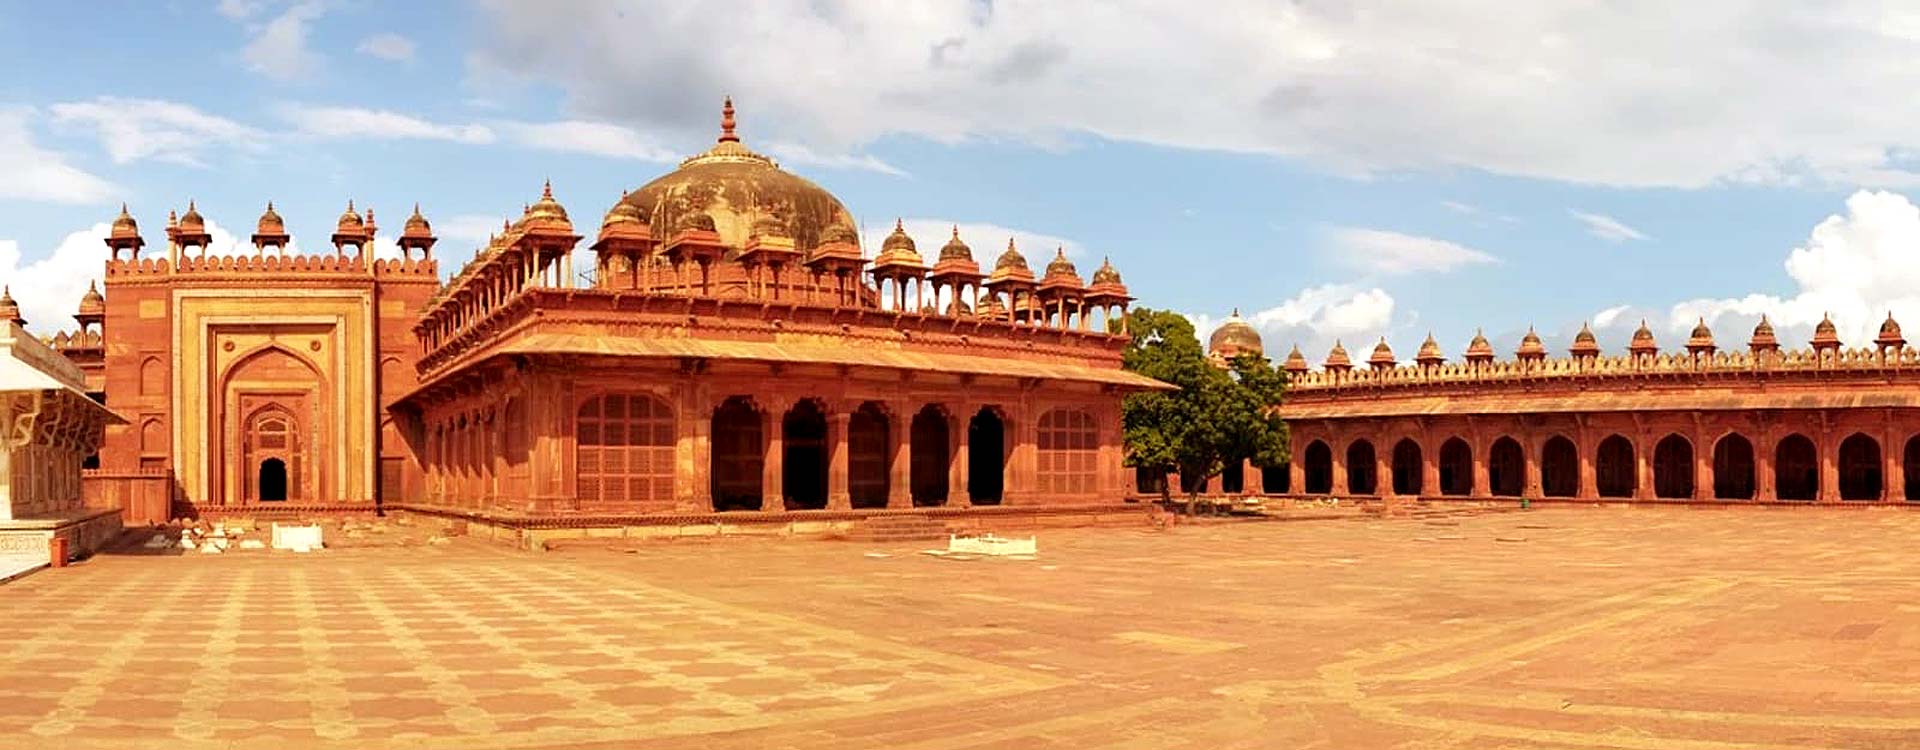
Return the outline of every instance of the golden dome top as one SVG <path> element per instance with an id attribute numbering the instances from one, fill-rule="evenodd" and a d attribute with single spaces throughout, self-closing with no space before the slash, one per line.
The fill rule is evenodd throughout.
<path id="1" fill-rule="evenodd" d="M 1123 285 L 1121 275 L 1111 263 L 1109 258 L 1103 258 L 1102 264 L 1093 274 L 1091 280 L 1093 285 Z"/>
<path id="2" fill-rule="evenodd" d="M 1601 352 L 1595 336 L 1587 323 L 1583 321 L 1582 327 L 1575 335 L 1570 351 L 1575 357 L 1596 356 Z"/>
<path id="3" fill-rule="evenodd" d="M 875 265 L 896 265 L 923 266 L 923 260 L 917 251 L 914 241 L 904 230 L 903 223 L 900 219 L 896 219 L 896 225 L 890 234 L 883 240 L 881 253 L 875 258 Z"/>
<path id="4" fill-rule="evenodd" d="M 111 235 L 117 238 L 137 235 L 138 231 L 137 223 L 128 210 L 127 205 L 123 203 L 120 213 L 111 223 Z"/>
<path id="5" fill-rule="evenodd" d="M 1444 361 L 1444 356 L 1436 339 L 1430 331 L 1428 336 L 1418 349 L 1415 359 L 1418 363 L 1427 365 L 1438 364 Z"/>
<path id="6" fill-rule="evenodd" d="M 1637 352 L 1658 350 L 1653 334 L 1644 318 L 1637 330 L 1633 333 L 1629 346 L 1630 351 Z"/>
<path id="7" fill-rule="evenodd" d="M 416 202 L 413 207 L 413 211 L 403 224 L 403 236 L 418 236 L 431 234 L 431 225 L 421 212 L 420 205 Z"/>
<path id="8" fill-rule="evenodd" d="M 954 261 L 969 262 L 973 261 L 970 248 L 959 236 L 956 224 L 952 229 L 951 239 L 942 247 L 939 257 L 939 262 L 950 262 Z"/>
<path id="9" fill-rule="evenodd" d="M 10 286 L 0 285 L 0 320 L 4 320 L 17 322 L 24 326 L 26 322 L 21 317 L 21 311 L 16 301 L 11 297 Z"/>
<path id="10" fill-rule="evenodd" d="M 346 234 L 349 230 L 356 231 L 364 229 L 365 223 L 361 216 L 356 212 L 353 201 L 349 199 L 346 209 L 337 221 L 336 230 Z"/>
<path id="11" fill-rule="evenodd" d="M 190 231 L 196 231 L 204 229 L 204 219 L 198 211 L 194 201 L 190 198 L 189 207 L 185 213 L 180 216 L 178 221 L 180 229 Z"/>
<path id="12" fill-rule="evenodd" d="M 1242 353 L 1260 355 L 1264 353 L 1262 340 L 1257 330 L 1239 315 L 1239 311 L 1236 307 L 1230 315 L 1209 337 L 1208 352 L 1229 358 Z"/>
<path id="13" fill-rule="evenodd" d="M 1335 344 L 1331 350 L 1324 364 L 1325 368 L 1331 370 L 1342 370 L 1351 368 L 1351 361 L 1347 352 L 1340 341 L 1336 340 Z"/>
<path id="14" fill-rule="evenodd" d="M 1050 261 L 1046 268 L 1046 277 L 1051 278 L 1056 278 L 1066 279 L 1070 277 L 1073 282 L 1078 283 L 1080 279 L 1075 265 L 1065 256 L 1063 247 L 1057 247 L 1055 258 Z"/>
<path id="15" fill-rule="evenodd" d="M 1704 317 L 1700 317 L 1691 332 L 1685 347 L 1690 351 L 1707 350 L 1715 348 L 1715 343 L 1710 328 L 1704 323 Z"/>
<path id="16" fill-rule="evenodd" d="M 1007 249 L 997 259 L 990 280 L 997 281 L 1011 278 L 1031 281 L 1033 277 L 1031 270 L 1024 256 L 1018 252 L 1013 239 L 1009 238 Z"/>
<path id="17" fill-rule="evenodd" d="M 1749 343 L 1750 348 L 1756 351 L 1764 349 L 1778 349 L 1778 344 L 1775 332 L 1764 312 L 1762 317 L 1755 327 Z"/>
<path id="18" fill-rule="evenodd" d="M 1368 360 L 1369 364 L 1377 368 L 1384 368 L 1391 367 L 1397 363 L 1392 351 L 1383 335 L 1374 348 Z"/>
<path id="19" fill-rule="evenodd" d="M 83 295 L 78 308 L 78 314 L 82 316 L 89 316 L 104 314 L 104 299 L 97 286 L 96 282 L 90 280 L 89 288 Z"/>
<path id="20" fill-rule="evenodd" d="M 1885 346 L 1899 346 L 1905 343 L 1900 326 L 1889 311 L 1887 318 L 1881 325 L 1875 343 Z"/>
<path id="21" fill-rule="evenodd" d="M 1292 347 L 1283 364 L 1283 369 L 1290 373 L 1303 373 L 1309 369 L 1309 365 L 1296 342 Z"/>
<path id="22" fill-rule="evenodd" d="M 735 248 L 743 247 L 761 218 L 770 218 L 781 231 L 768 233 L 793 239 L 797 250 L 808 251 L 828 241 L 829 234 L 844 244 L 859 245 L 853 216 L 839 200 L 818 185 L 779 168 L 772 160 L 746 149 L 734 133 L 731 100 L 723 110 L 722 134 L 714 147 L 681 163 L 679 168 L 629 193 L 622 201 L 634 204 L 650 224 L 654 236 L 671 236 L 689 214 L 705 214 L 725 245 Z"/>
<path id="23" fill-rule="evenodd" d="M 261 234 L 268 234 L 283 233 L 285 229 L 284 221 L 274 208 L 273 203 L 269 201 L 264 212 L 258 219 L 256 231 Z"/>
<path id="24" fill-rule="evenodd" d="M 1468 361 L 1490 361 L 1495 358 L 1495 353 L 1490 343 L 1480 329 L 1476 329 L 1476 333 L 1466 350 L 1465 356 Z"/>
<path id="25" fill-rule="evenodd" d="M 1525 359 L 1533 358 L 1537 359 L 1546 357 L 1546 350 L 1541 340 L 1532 326 L 1530 326 L 1516 351 L 1516 355 L 1520 358 Z"/>
<path id="26" fill-rule="evenodd" d="M 1823 312 L 1823 319 L 1816 325 L 1815 332 L 1812 342 L 1816 348 L 1838 347 L 1841 343 L 1837 334 L 1837 328 L 1828 315 Z"/>

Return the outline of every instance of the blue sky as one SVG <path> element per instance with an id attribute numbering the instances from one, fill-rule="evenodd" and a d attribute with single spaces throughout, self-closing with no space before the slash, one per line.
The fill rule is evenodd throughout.
<path id="1" fill-rule="evenodd" d="M 220 228 L 244 235 L 271 198 L 303 249 L 315 250 L 350 197 L 393 232 L 417 200 L 441 234 L 440 256 L 457 262 L 550 180 L 578 223 L 594 222 L 614 200 L 711 143 L 721 95 L 736 97 L 744 140 L 836 193 L 868 227 L 871 245 L 894 217 L 906 217 L 923 248 L 937 247 L 953 222 L 983 258 L 1016 234 L 1036 265 L 1064 243 L 1087 274 L 1109 255 L 1145 305 L 1180 309 L 1208 327 L 1236 306 L 1261 328 L 1276 356 L 1297 341 L 1317 363 L 1335 338 L 1362 352 L 1384 334 L 1404 359 L 1430 330 L 1454 356 L 1479 326 L 1506 352 L 1530 324 L 1558 348 L 1587 320 L 1616 348 L 1643 317 L 1670 346 L 1704 316 L 1725 345 L 1739 345 L 1762 312 L 1798 341 L 1827 310 L 1859 344 L 1888 312 L 1920 318 L 1920 212 L 1907 197 L 1914 186 L 1920 15 L 1840 2 L 1801 7 L 1712 0 L 1684 10 L 1581 3 L 1223 3 L 1205 15 L 1173 3 L 978 2 L 770 2 L 731 9 L 586 0 L 567 4 L 247 0 L 90 5 L 34 2 L 0 5 L 0 103 L 0 257 L 0 272 L 41 332 L 59 327 L 105 255 L 96 238 L 124 200 L 156 245 L 167 213 L 193 201 Z"/>

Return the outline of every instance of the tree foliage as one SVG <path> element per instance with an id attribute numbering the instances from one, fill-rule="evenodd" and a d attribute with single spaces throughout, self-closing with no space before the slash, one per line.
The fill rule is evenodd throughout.
<path id="1" fill-rule="evenodd" d="M 1179 390 L 1135 393 L 1126 398 L 1122 409 L 1128 465 L 1163 472 L 1179 470 L 1196 489 L 1224 469 L 1228 462 L 1245 458 L 1260 466 L 1278 466 L 1287 460 L 1287 431 L 1277 413 L 1286 385 L 1286 375 L 1262 356 L 1240 355 L 1223 370 L 1209 361 L 1188 318 L 1171 311 L 1141 308 L 1130 311 L 1127 322 L 1133 339 L 1122 358 L 1126 369 L 1176 386 Z"/>

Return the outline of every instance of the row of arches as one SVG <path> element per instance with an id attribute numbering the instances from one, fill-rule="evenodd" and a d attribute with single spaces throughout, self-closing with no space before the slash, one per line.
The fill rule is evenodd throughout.
<path id="1" fill-rule="evenodd" d="M 1348 495 L 1378 494 L 1466 496 L 1474 493 L 1476 463 L 1472 446 L 1464 438 L 1450 437 L 1441 443 L 1437 456 L 1437 486 L 1428 487 L 1426 447 L 1411 437 L 1394 442 L 1383 462 L 1371 440 L 1361 437 L 1346 444 L 1341 467 Z M 1651 496 L 1658 498 L 1688 499 L 1703 494 L 1716 499 L 1753 499 L 1759 494 L 1761 473 L 1754 442 L 1738 432 L 1722 436 L 1711 446 L 1709 487 L 1696 487 L 1700 479 L 1693 441 L 1675 432 L 1657 440 L 1650 457 Z M 1880 440 L 1858 431 L 1840 440 L 1832 464 L 1839 499 L 1854 501 L 1880 500 L 1886 495 L 1886 469 Z M 1809 501 L 1820 497 L 1824 469 L 1814 440 L 1794 432 L 1775 441 L 1768 454 L 1774 499 Z M 1591 453 L 1594 494 L 1601 498 L 1632 498 L 1640 495 L 1640 460 L 1632 439 L 1613 433 L 1601 439 Z M 1570 437 L 1554 434 L 1541 443 L 1537 463 L 1539 493 L 1547 498 L 1580 496 L 1582 451 Z M 1486 458 L 1486 492 L 1492 496 L 1519 497 L 1526 492 L 1528 464 L 1520 440 L 1502 435 L 1489 445 Z M 1335 488 L 1334 449 L 1324 440 L 1314 439 L 1302 450 L 1301 493 L 1328 494 Z M 1914 436 L 1903 447 L 1900 458 L 1905 500 L 1920 500 L 1920 436 Z M 1383 463 L 1387 476 L 1379 476 Z"/>

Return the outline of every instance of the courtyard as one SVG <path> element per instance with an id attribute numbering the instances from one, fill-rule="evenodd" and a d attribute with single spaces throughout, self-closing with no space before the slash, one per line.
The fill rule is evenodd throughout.
<path id="1" fill-rule="evenodd" d="M 590 546 L 532 555 L 468 540 L 409 548 L 342 548 L 311 554 L 103 555 L 72 568 L 39 572 L 0 588 L 0 747 L 67 748 L 895 748 L 907 750 L 982 748 L 1880 748 L 1920 746 L 1920 566 L 1920 515 L 1894 510 L 1561 509 L 1424 518 L 1190 524 L 1166 531 L 1111 529 L 1041 531 L 1039 560 L 943 560 L 917 554 L 924 544 L 729 540 Z"/>

